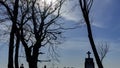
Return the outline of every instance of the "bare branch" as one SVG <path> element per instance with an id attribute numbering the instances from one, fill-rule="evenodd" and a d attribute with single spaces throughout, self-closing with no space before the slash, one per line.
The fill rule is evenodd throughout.
<path id="1" fill-rule="evenodd" d="M 98 48 L 97 46 L 98 52 L 102 63 L 103 60 L 106 56 L 109 51 L 109 47 L 108 43 L 105 43 L 101 42 L 100 44 L 99 42 Z"/>

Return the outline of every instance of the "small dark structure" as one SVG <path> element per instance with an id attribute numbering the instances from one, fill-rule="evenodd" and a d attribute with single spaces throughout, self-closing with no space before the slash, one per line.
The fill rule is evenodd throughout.
<path id="1" fill-rule="evenodd" d="M 24 66 L 25 65 L 21 64 L 20 68 L 24 68 Z"/>
<path id="2" fill-rule="evenodd" d="M 46 68 L 46 65 L 44 65 L 44 68 Z"/>
<path id="3" fill-rule="evenodd" d="M 94 59 L 90 57 L 91 52 L 89 51 L 86 53 L 88 54 L 88 58 L 85 58 L 85 68 L 95 68 L 93 60 Z"/>

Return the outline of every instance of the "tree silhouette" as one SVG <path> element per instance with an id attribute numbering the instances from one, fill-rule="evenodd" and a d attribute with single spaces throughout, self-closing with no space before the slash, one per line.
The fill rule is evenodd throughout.
<path id="1" fill-rule="evenodd" d="M 9 52 L 8 63 L 8 68 L 13 68 L 13 61 L 14 47 L 14 37 L 16 36 L 14 36 L 16 29 L 17 18 L 18 12 L 18 8 L 17 10 L 19 0 L 17 0 L 15 1 L 15 5 L 12 7 L 15 9 L 11 10 L 9 6 L 9 5 L 5 3 L 6 2 L 2 0 L 1 2 L 0 0 L 0 4 L 6 8 L 7 12 L 7 13 L 9 16 L 9 18 L 12 22 L 12 26 L 10 34 L 9 48 Z M 17 45 L 17 44 L 16 43 L 16 45 Z"/>
<path id="2" fill-rule="evenodd" d="M 20 37 L 20 32 L 19 34 L 20 29 L 19 24 L 25 21 L 25 22 L 28 21 L 28 17 L 27 19 L 26 15 L 28 11 L 28 3 L 29 5 L 28 0 L 27 2 L 26 0 L 27 4 L 23 3 L 23 1 L 26 2 L 23 0 L 24 1 L 20 0 L 8 0 L 10 1 L 6 0 L 0 0 L 0 6 L 1 4 L 0 8 L 1 6 L 0 10 L 3 12 L 4 16 L 0 17 L 0 21 L 4 23 L 7 22 L 11 22 L 6 25 L 9 25 L 11 29 L 10 34 L 9 47 L 9 51 L 8 55 L 9 53 L 8 60 L 8 68 L 14 68 L 14 62 L 15 62 L 15 68 L 19 68 L 18 58 L 19 52 Z M 14 54 L 14 49 L 15 51 L 15 57 L 13 60 Z M 6 10 L 4 10 L 5 7 Z M 15 61 L 13 62 L 14 59 Z M 10 24 L 11 23 L 13 24 Z"/>
<path id="3" fill-rule="evenodd" d="M 83 16 L 84 19 L 87 26 L 88 33 L 88 37 L 93 51 L 95 57 L 98 67 L 99 68 L 103 68 L 103 66 L 101 62 L 98 54 L 96 48 L 93 38 L 91 27 L 90 21 L 89 18 L 89 14 L 91 7 L 93 3 L 93 0 L 79 0 L 80 6 Z"/>
<path id="4" fill-rule="evenodd" d="M 41 60 L 37 60 L 40 53 L 41 55 L 40 48 L 46 45 L 51 45 L 49 46 L 60 43 L 58 40 L 63 36 L 61 36 L 62 32 L 62 29 L 60 21 L 57 21 L 57 20 L 60 16 L 61 13 L 60 12 L 62 5 L 63 4 L 65 0 L 58 0 L 53 3 L 48 4 L 44 1 L 38 0 L 9 0 L 11 1 L 5 0 L 1 0 L 0 3 L 0 5 L 6 9 L 5 12 L 6 18 L 2 19 L 1 17 L 0 21 L 4 22 L 6 21 L 10 21 L 12 22 L 10 34 L 9 49 L 8 66 L 8 68 L 14 68 L 14 64 L 13 60 L 14 54 L 14 49 L 15 51 L 15 68 L 19 68 L 18 58 L 19 54 L 19 49 L 20 41 L 25 49 L 26 59 L 29 65 L 29 68 L 37 68 L 37 62 Z M 52 47 L 52 48 L 54 52 L 53 45 Z M 14 48 L 15 46 L 16 48 L 16 49 Z M 3 10 L 2 8 L 1 10 Z"/>
<path id="5" fill-rule="evenodd" d="M 99 43 L 98 47 L 97 45 L 97 50 L 100 57 L 101 62 L 103 62 L 103 60 L 106 56 L 109 51 L 109 45 L 106 41 L 106 43 L 101 43 L 103 42 Z"/>
<path id="6" fill-rule="evenodd" d="M 37 68 L 37 63 L 40 61 L 38 57 L 39 57 L 39 54 L 41 54 L 40 49 L 46 45 L 49 45 L 53 47 L 52 45 L 59 43 L 61 36 L 62 32 L 60 31 L 62 30 L 61 25 L 57 20 L 60 16 L 60 12 L 62 5 L 63 4 L 65 0 L 57 0 L 56 2 L 48 4 L 44 1 L 44 2 L 39 0 L 33 0 L 31 6 L 30 10 L 31 8 L 30 16 L 32 19 L 28 22 L 21 26 L 22 30 L 21 28 L 21 34 L 20 32 L 21 37 L 21 41 L 23 45 L 25 50 L 26 57 L 27 63 L 28 61 L 29 68 Z M 39 1 L 39 3 L 37 2 Z"/>

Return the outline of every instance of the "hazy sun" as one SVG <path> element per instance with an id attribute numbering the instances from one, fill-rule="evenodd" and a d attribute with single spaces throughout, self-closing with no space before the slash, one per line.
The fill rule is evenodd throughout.
<path id="1" fill-rule="evenodd" d="M 44 1 L 48 4 L 52 3 L 51 2 L 53 3 L 57 0 L 41 0 Z"/>

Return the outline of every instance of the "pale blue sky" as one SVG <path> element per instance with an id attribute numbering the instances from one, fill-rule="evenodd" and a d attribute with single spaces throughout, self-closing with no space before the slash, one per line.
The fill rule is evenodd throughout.
<path id="1" fill-rule="evenodd" d="M 90 14 L 91 16 L 92 26 L 94 39 L 97 46 L 100 41 L 106 41 L 110 46 L 110 50 L 103 62 L 105 67 L 106 68 L 116 68 L 120 67 L 120 49 L 120 30 L 119 32 L 120 26 L 120 10 L 119 3 L 120 5 L 120 0 L 95 0 Z M 89 49 L 92 52 L 87 35 L 86 27 L 87 26 L 83 25 L 79 28 L 75 29 L 66 31 L 65 33 L 66 41 L 62 44 L 59 46 L 60 58 L 60 63 L 56 65 L 62 68 L 65 66 L 79 68 L 84 68 L 84 60 L 86 56 L 86 53 Z M 82 22 L 80 21 L 82 17 L 81 16 L 80 8 L 77 6 L 77 7 L 73 9 L 68 13 L 64 13 L 64 16 L 63 16 L 65 20 L 64 21 L 68 23 L 78 23 Z M 1 66 L 8 66 L 5 64 L 7 61 L 7 46 L 1 48 L 1 45 L 4 45 L 2 44 L 1 43 L 0 48 L 0 68 L 4 68 L 2 67 Z M 72 2 L 68 4 L 67 3 L 63 9 L 66 11 L 65 9 L 71 9 L 70 5 L 71 6 L 74 5 L 76 3 L 78 5 L 78 1 L 79 0 L 73 0 L 74 2 L 74 3 Z M 44 64 L 51 65 L 50 63 L 46 63 Z M 94 57 L 93 54 L 92 57 Z M 97 66 L 95 67 L 97 68 Z M 95 60 L 94 61 L 95 63 Z"/>
<path id="2" fill-rule="evenodd" d="M 103 61 L 105 68 L 116 68 L 120 67 L 120 50 L 119 51 L 120 45 L 119 47 L 120 41 L 120 30 L 119 32 L 120 26 L 120 9 L 119 5 L 120 1 L 118 0 L 95 0 L 91 12 L 91 17 L 93 33 L 96 44 L 96 46 L 99 42 L 104 41 L 106 41 L 110 46 L 110 50 L 107 56 Z M 84 60 L 86 56 L 86 54 L 85 54 L 88 50 L 92 51 L 90 47 L 90 45 L 87 36 L 86 27 L 84 24 L 81 28 L 73 30 L 73 31 L 70 30 L 66 36 L 68 36 L 67 40 L 68 41 L 63 44 L 62 45 L 63 50 L 62 52 L 63 54 L 61 58 L 63 58 L 63 61 L 62 59 L 61 64 L 63 64 L 67 66 L 66 64 L 68 64 L 68 66 L 74 66 L 78 68 L 84 68 Z M 67 20 L 71 20 L 75 22 L 80 22 L 81 14 L 79 11 L 79 7 L 78 7 L 74 10 L 71 11 L 75 11 L 71 13 L 67 16 Z M 97 68 L 97 66 L 95 67 Z"/>

